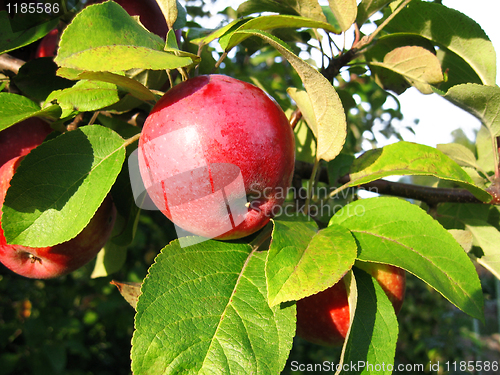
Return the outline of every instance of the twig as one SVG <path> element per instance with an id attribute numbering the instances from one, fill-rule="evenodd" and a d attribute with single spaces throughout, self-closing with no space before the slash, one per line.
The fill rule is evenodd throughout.
<path id="1" fill-rule="evenodd" d="M 24 66 L 25 61 L 21 60 L 9 55 L 10 54 L 3 54 L 1 55 L 0 56 L 0 70 L 6 71 L 10 71 L 16 74 L 18 74 L 19 70 L 20 69 L 23 64 Z"/>
<path id="2" fill-rule="evenodd" d="M 353 48 L 359 50 L 361 49 L 372 42 L 375 37 L 399 12 L 409 4 L 411 0 L 405 0 L 402 4 L 381 23 L 376 29 L 376 30 L 369 35 L 364 37 L 357 43 L 353 45 Z"/>

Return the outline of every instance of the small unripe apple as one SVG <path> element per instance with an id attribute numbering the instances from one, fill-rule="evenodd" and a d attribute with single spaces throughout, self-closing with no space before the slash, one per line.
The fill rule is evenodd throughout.
<path id="1" fill-rule="evenodd" d="M 342 346 L 348 331 L 350 322 L 350 312 L 346 287 L 343 279 L 331 287 L 321 292 L 297 301 L 297 335 L 312 343 L 327 346 Z M 397 267 L 385 264 L 362 262 L 357 262 L 356 266 L 371 274 L 378 282 L 392 303 L 396 313 L 399 313 L 404 299 L 406 279 L 405 271 Z M 362 305 L 363 301 L 358 300 L 358 304 Z"/>
<path id="2" fill-rule="evenodd" d="M 177 226 L 191 233 L 208 238 L 235 239 L 250 235 L 265 226 L 285 199 L 294 168 L 294 135 L 286 116 L 278 104 L 263 91 L 251 84 L 224 75 L 211 75 L 192 78 L 170 89 L 157 103 L 146 120 L 139 142 L 139 167 L 144 184 L 153 202 Z"/>
<path id="3" fill-rule="evenodd" d="M 0 166 L 1 166 L 14 157 L 27 155 L 31 150 L 41 144 L 52 130 L 49 124 L 38 118 L 34 117 L 20 122 L 0 132 Z"/>
<path id="4" fill-rule="evenodd" d="M 18 245 L 7 244 L 1 224 L 3 203 L 12 178 L 23 157 L 17 157 L 10 160 L 0 168 L 0 262 L 17 274 L 30 278 L 44 279 L 58 277 L 69 273 L 81 267 L 96 257 L 98 253 L 110 237 L 116 216 L 116 210 L 110 195 L 106 198 L 89 223 L 76 237 L 66 242 L 54 246 L 36 248 Z"/>

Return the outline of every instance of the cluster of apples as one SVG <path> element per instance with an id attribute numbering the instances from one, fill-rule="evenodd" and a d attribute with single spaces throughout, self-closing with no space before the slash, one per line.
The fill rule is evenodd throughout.
<path id="1" fill-rule="evenodd" d="M 65 275 L 81 267 L 94 259 L 111 235 L 116 216 L 116 209 L 110 195 L 105 199 L 87 226 L 74 238 L 66 242 L 49 247 L 41 247 L 37 248 L 18 245 L 7 244 L 1 224 L 3 203 L 12 178 L 23 159 L 30 151 L 41 144 L 52 130 L 48 124 L 37 118 L 31 118 L 12 126 L 0 132 L 0 148 L 2 152 L 0 156 L 0 261 L 8 268 L 18 274 L 29 278 L 46 279 Z"/>

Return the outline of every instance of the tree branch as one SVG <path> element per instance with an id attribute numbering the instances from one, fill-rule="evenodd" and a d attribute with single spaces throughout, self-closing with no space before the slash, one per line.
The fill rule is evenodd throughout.
<path id="1" fill-rule="evenodd" d="M 430 206 L 434 206 L 439 203 L 468 203 L 485 204 L 466 189 L 456 188 L 437 188 L 390 181 L 379 179 L 356 187 L 379 194 L 396 196 L 404 198 L 413 199 L 425 202 Z M 312 164 L 299 161 L 295 162 L 295 175 L 307 180 L 312 172 L 313 168 Z M 322 168 L 318 171 L 319 177 L 319 181 L 330 184 L 328 173 L 326 168 Z M 341 185 L 347 184 L 350 180 L 349 174 L 340 178 L 337 182 Z M 494 190 L 488 189 L 488 192 L 493 195 L 493 199 L 489 204 L 500 204 L 496 198 Z"/>
<path id="2" fill-rule="evenodd" d="M 4 55 L 0 55 L 0 70 L 6 71 L 10 71 L 16 74 L 18 74 L 20 67 L 25 63 L 24 61 L 11 56 L 7 54 L 2 54 Z"/>

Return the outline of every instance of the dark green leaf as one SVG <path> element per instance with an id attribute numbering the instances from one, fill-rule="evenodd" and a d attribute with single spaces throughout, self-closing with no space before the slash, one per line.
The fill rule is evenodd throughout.
<path id="1" fill-rule="evenodd" d="M 66 79 L 56 75 L 57 67 L 52 58 L 48 57 L 44 58 L 39 58 L 28 61 L 20 68 L 19 73 L 15 76 L 13 80 L 18 88 L 23 92 L 23 94 L 39 102 L 45 101 L 48 95 L 53 91 L 71 87 L 74 83 Z"/>
<path id="2" fill-rule="evenodd" d="M 32 27 L 28 29 L 12 31 L 9 17 L 6 11 L 0 11 L 0 54 L 2 54 L 30 44 L 46 35 L 50 31 L 57 26 L 59 19 L 53 19 L 49 21 Z"/>
<path id="3" fill-rule="evenodd" d="M 357 364 L 355 371 L 347 371 L 354 374 L 391 374 L 393 365 L 398 335 L 398 324 L 392 304 L 376 280 L 364 271 L 353 268 L 357 289 L 357 303 L 353 322 L 349 334 L 344 356 L 344 363 L 349 365 L 353 363 Z"/>
<path id="4" fill-rule="evenodd" d="M 0 92 L 0 131 L 14 124 L 31 117 L 42 117 L 50 119 L 58 119 L 61 113 L 60 107 L 56 105 L 49 106 L 43 109 L 41 109 L 39 105 L 24 96 L 10 93 Z"/>

